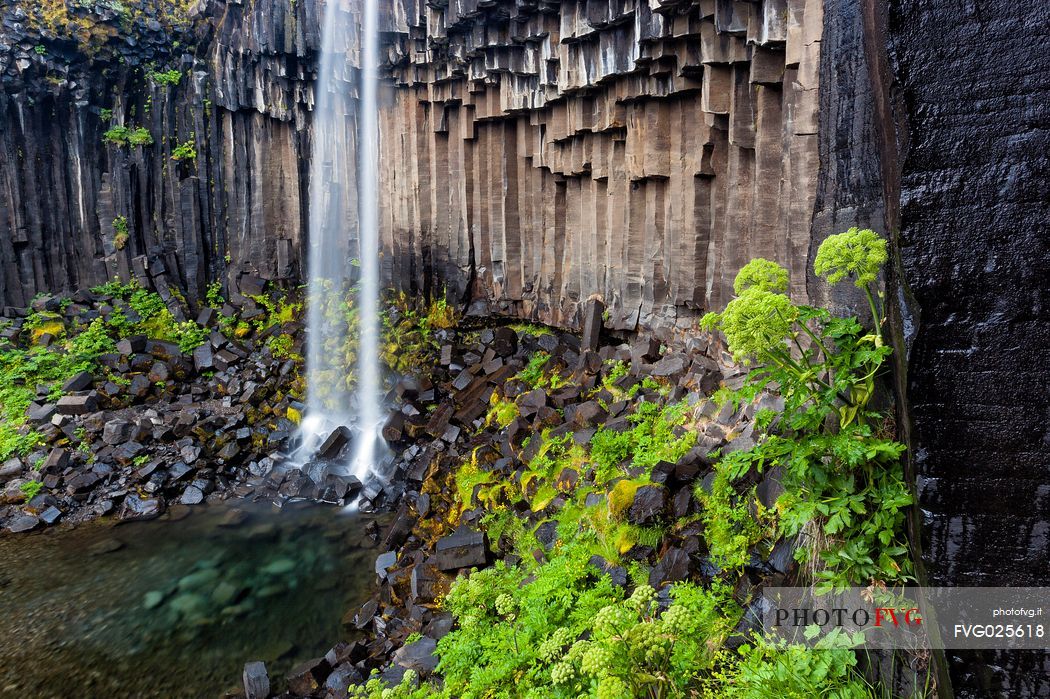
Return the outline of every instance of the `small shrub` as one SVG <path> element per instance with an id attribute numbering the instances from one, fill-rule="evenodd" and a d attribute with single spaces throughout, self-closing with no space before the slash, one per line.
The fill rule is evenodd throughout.
<path id="1" fill-rule="evenodd" d="M 117 217 L 113 220 L 114 232 L 114 247 L 118 250 L 123 250 L 126 246 L 130 238 L 127 217 L 122 215 Z"/>
<path id="2" fill-rule="evenodd" d="M 155 71 L 151 71 L 147 74 L 150 80 L 159 85 L 175 86 L 180 83 L 182 76 L 182 72 L 176 69 L 161 72 Z"/>
<path id="3" fill-rule="evenodd" d="M 20 490 L 23 495 L 26 502 L 32 500 L 43 489 L 43 483 L 36 480 L 31 480 L 20 485 Z"/>
<path id="4" fill-rule="evenodd" d="M 154 141 L 153 137 L 147 129 L 143 127 L 137 127 L 131 128 L 121 125 L 112 127 L 103 134 L 103 138 L 106 142 L 121 146 L 133 146 L 152 145 Z"/>
<path id="5" fill-rule="evenodd" d="M 177 161 L 195 161 L 197 154 L 193 139 L 190 139 L 178 145 L 172 152 L 171 159 Z"/>

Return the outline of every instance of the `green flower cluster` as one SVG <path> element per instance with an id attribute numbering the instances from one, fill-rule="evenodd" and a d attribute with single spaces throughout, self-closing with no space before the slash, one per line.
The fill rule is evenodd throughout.
<path id="1" fill-rule="evenodd" d="M 788 273 L 786 269 L 774 262 L 761 258 L 757 258 L 752 260 L 740 270 L 734 281 L 734 291 L 739 296 L 749 289 L 755 288 L 771 292 L 785 292 L 788 287 Z"/>
<path id="2" fill-rule="evenodd" d="M 888 261 L 887 242 L 870 229 L 861 230 L 855 227 L 843 233 L 829 236 L 820 246 L 814 262 L 814 270 L 817 275 L 823 277 L 830 284 L 835 284 L 849 276 L 853 276 L 855 285 L 862 288 L 876 281 L 881 267 Z"/>

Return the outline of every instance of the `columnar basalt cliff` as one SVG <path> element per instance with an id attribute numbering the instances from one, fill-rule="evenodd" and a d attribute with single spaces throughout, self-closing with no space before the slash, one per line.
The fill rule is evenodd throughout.
<path id="1" fill-rule="evenodd" d="M 817 168 L 817 93 L 822 8 L 819 2 L 791 1 L 736 2 L 716 0 L 655 3 L 628 0 L 611 3 L 453 3 L 446 7 L 407 8 L 392 28 L 407 35 L 391 53 L 394 92 L 385 118 L 383 197 L 391 279 L 422 283 L 430 269 L 460 293 L 469 282 L 469 298 L 486 300 L 492 310 L 570 326 L 578 324 L 580 303 L 595 295 L 607 303 L 612 327 L 632 330 L 641 327 L 664 332 L 691 324 L 695 311 L 725 303 L 737 269 L 755 255 L 777 259 L 794 271 L 794 290 L 804 296 Z"/>
<path id="2" fill-rule="evenodd" d="M 71 9 L 69 23 L 54 31 L 42 25 L 42 8 L 33 4 L 7 3 L 0 13 L 0 142 L 0 295 L 7 304 L 23 306 L 38 292 L 80 289 L 118 276 L 126 280 L 133 275 L 161 289 L 182 288 L 192 300 L 201 295 L 207 281 L 228 278 L 235 292 L 242 274 L 282 282 L 300 279 L 306 198 L 308 119 L 318 23 L 315 4 L 265 0 L 250 6 L 219 1 L 200 4 L 181 24 L 163 23 L 155 11 L 133 20 L 105 7 Z M 137 144 L 105 137 L 108 130 L 120 126 L 145 129 L 146 143 Z M 192 148 L 192 156 L 171 157 L 183 143 Z M 178 70 L 177 82 L 163 74 Z M 82 45 L 81 30 L 91 37 Z"/>

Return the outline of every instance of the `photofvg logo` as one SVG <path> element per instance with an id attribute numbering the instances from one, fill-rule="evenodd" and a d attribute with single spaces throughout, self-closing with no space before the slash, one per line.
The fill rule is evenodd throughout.
<path id="1" fill-rule="evenodd" d="M 810 588 L 779 588 L 765 588 L 760 604 L 765 632 L 792 642 L 816 646 L 829 635 L 846 635 L 869 648 L 972 648 L 1039 649 L 1049 647 L 1050 630 L 1044 621 L 1044 609 L 1050 609 L 1050 588 L 900 588 L 893 590 L 874 588 L 854 588 L 818 595 Z"/>

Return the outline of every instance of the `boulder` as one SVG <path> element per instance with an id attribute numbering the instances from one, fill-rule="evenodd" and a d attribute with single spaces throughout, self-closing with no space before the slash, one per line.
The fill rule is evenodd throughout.
<path id="1" fill-rule="evenodd" d="M 102 440 L 106 445 L 117 446 L 123 444 L 131 439 L 137 430 L 136 425 L 126 420 L 118 419 L 114 419 L 105 423 L 103 430 Z"/>
<path id="2" fill-rule="evenodd" d="M 288 689 L 294 696 L 311 696 L 324 682 L 331 670 L 330 664 L 322 657 L 321 657 L 308 660 L 298 664 L 290 670 L 286 677 Z"/>
<path id="3" fill-rule="evenodd" d="M 161 502 L 158 498 L 142 499 L 132 494 L 125 498 L 120 515 L 120 519 L 125 520 L 143 520 L 152 519 L 158 516 L 161 512 Z"/>
<path id="4" fill-rule="evenodd" d="M 252 661 L 245 664 L 242 675 L 242 680 L 246 699 L 266 699 L 270 693 L 270 683 L 265 665 L 262 661 Z"/>
<path id="5" fill-rule="evenodd" d="M 70 459 L 70 452 L 66 449 L 56 447 L 49 453 L 40 469 L 41 473 L 59 474 L 68 466 Z"/>
<path id="6" fill-rule="evenodd" d="M 62 385 L 62 391 L 66 393 L 71 393 L 86 390 L 92 386 L 94 378 L 90 372 L 82 371 L 69 379 Z"/>
<path id="7" fill-rule="evenodd" d="M 649 584 L 656 588 L 667 582 L 673 583 L 680 582 L 687 579 L 689 575 L 690 563 L 689 555 L 680 548 L 670 548 L 662 555 L 657 563 L 650 572 Z"/>
<path id="8" fill-rule="evenodd" d="M 16 458 L 12 458 L 0 465 L 0 485 L 20 475 L 24 467 L 20 459 Z"/>
<path id="9" fill-rule="evenodd" d="M 445 571 L 474 566 L 483 566 L 487 559 L 487 547 L 486 538 L 483 533 L 462 528 L 456 532 L 439 540 L 435 548 L 436 552 L 430 562 L 440 570 Z"/>
<path id="10" fill-rule="evenodd" d="M 636 490 L 633 501 L 627 512 L 627 519 L 630 523 L 638 525 L 646 525 L 654 523 L 662 517 L 667 502 L 667 492 L 665 488 L 659 485 L 643 485 Z"/>
<path id="11" fill-rule="evenodd" d="M 415 642 L 404 646 L 395 652 L 392 659 L 395 664 L 407 670 L 414 670 L 421 679 L 425 679 L 434 672 L 439 660 L 435 653 L 436 649 L 436 641 L 430 637 L 424 636 Z"/>
<path id="12" fill-rule="evenodd" d="M 8 530 L 13 533 L 20 533 L 32 530 L 39 526 L 41 521 L 38 517 L 28 514 L 21 514 L 12 519 L 7 525 Z"/>
<path id="13" fill-rule="evenodd" d="M 516 333 L 513 329 L 504 326 L 495 329 L 492 334 L 492 339 L 489 347 L 500 357 L 505 358 L 510 357 L 516 353 L 518 348 L 518 338 Z"/>
<path id="14" fill-rule="evenodd" d="M 346 446 L 350 443 L 352 436 L 351 430 L 345 426 L 339 426 L 329 434 L 319 447 L 316 454 L 316 458 L 323 459 L 332 459 L 337 458 Z"/>
<path id="15" fill-rule="evenodd" d="M 56 406 L 58 414 L 75 416 L 82 415 L 94 412 L 98 409 L 97 396 L 90 394 L 85 395 L 74 395 L 64 396 L 59 399 Z"/>

